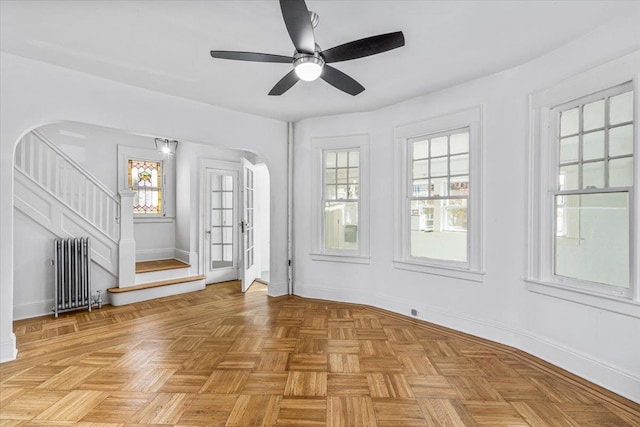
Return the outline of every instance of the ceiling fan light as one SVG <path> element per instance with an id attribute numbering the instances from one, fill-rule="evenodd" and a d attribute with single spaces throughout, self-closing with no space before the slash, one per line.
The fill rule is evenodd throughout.
<path id="1" fill-rule="evenodd" d="M 304 56 L 297 58 L 294 62 L 294 69 L 296 74 L 301 80 L 308 81 L 313 81 L 317 79 L 321 75 L 324 63 L 322 59 L 316 56 Z"/>

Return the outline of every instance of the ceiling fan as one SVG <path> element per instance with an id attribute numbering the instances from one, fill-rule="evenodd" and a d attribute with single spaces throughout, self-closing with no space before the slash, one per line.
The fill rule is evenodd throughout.
<path id="1" fill-rule="evenodd" d="M 326 50 L 321 50 L 315 41 L 313 28 L 318 24 L 318 15 L 314 12 L 309 12 L 304 0 L 280 0 L 280 5 L 286 28 L 295 47 L 295 52 L 292 58 L 288 56 L 249 52 L 212 50 L 210 54 L 214 58 L 259 62 L 284 63 L 292 63 L 293 69 L 280 80 L 270 91 L 268 95 L 282 95 L 300 80 L 311 81 L 315 80 L 319 77 L 338 89 L 355 96 L 366 89 L 350 76 L 327 64 L 366 57 L 404 46 L 405 42 L 402 31 L 373 36 L 343 44 Z"/>

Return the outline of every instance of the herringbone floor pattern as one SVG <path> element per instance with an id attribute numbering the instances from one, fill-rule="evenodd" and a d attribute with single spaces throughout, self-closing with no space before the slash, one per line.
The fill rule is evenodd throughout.
<path id="1" fill-rule="evenodd" d="M 3 425 L 89 425 L 324 426 L 640 426 L 640 406 L 514 349 L 369 307 L 289 297 L 267 298 L 264 286 L 255 284 L 247 294 L 240 293 L 238 281 L 209 286 L 202 291 L 121 307 L 105 307 L 99 310 L 15 322 L 19 351 L 18 360 L 0 365 L 0 419 Z"/>

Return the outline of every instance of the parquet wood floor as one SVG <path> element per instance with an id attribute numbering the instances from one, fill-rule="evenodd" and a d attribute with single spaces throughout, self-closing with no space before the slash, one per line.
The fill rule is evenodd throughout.
<path id="1" fill-rule="evenodd" d="M 98 426 L 155 425 L 235 426 L 599 426 L 640 426 L 640 406 L 520 351 L 371 307 L 290 297 L 268 298 L 263 285 L 255 284 L 247 294 L 241 294 L 239 281 L 207 286 L 207 290 L 119 307 L 106 306 L 102 309 L 14 322 L 19 351 L 18 360 L 0 365 L 0 425 L 75 425 Z"/>

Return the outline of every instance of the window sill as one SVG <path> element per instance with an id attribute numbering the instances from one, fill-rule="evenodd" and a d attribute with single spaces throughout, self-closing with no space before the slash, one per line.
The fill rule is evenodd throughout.
<path id="1" fill-rule="evenodd" d="M 135 216 L 134 214 L 134 224 L 137 223 L 167 223 L 174 222 L 175 218 L 174 217 L 166 216 L 149 217 L 143 216 Z"/>
<path id="2" fill-rule="evenodd" d="M 399 261 L 397 260 L 393 262 L 395 268 L 405 270 L 429 274 L 453 278 L 476 282 L 483 282 L 485 273 L 484 272 L 474 271 L 452 267 L 444 266 L 428 265 L 405 261 Z"/>
<path id="3" fill-rule="evenodd" d="M 574 288 L 570 288 L 549 282 L 545 282 L 531 279 L 525 279 L 526 285 L 526 289 L 532 292 L 570 301 L 580 304 L 636 318 L 640 318 L 640 302 L 625 298 L 593 293 L 588 291 Z"/>
<path id="4" fill-rule="evenodd" d="M 332 254 L 332 255 L 317 253 L 311 253 L 311 259 L 315 261 L 336 262 L 348 263 L 359 264 L 370 264 L 371 257 L 367 256 L 353 255 L 338 255 Z"/>

